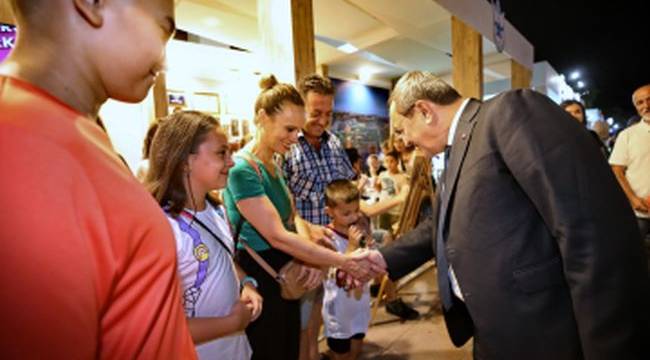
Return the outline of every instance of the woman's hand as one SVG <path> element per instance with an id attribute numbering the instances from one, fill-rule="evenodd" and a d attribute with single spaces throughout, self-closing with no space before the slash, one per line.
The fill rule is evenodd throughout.
<path id="1" fill-rule="evenodd" d="M 258 293 L 256 288 L 252 284 L 248 283 L 243 286 L 243 288 L 240 297 L 240 301 L 246 304 L 246 305 L 251 311 L 251 317 L 250 322 L 255 321 L 261 314 L 263 307 L 263 297 Z"/>
<path id="2" fill-rule="evenodd" d="M 324 278 L 324 272 L 319 268 L 306 265 L 302 265 L 301 272 L 298 278 L 298 280 L 302 282 L 303 286 L 309 291 L 319 286 L 322 282 Z"/>
<path id="3" fill-rule="evenodd" d="M 323 226 L 312 224 L 307 221 L 308 234 L 311 241 L 321 246 L 325 247 L 334 251 L 337 251 L 333 241 L 333 232 L 329 229 Z"/>

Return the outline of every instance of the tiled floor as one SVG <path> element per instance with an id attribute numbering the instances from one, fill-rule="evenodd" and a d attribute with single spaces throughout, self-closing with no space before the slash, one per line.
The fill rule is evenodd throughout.
<path id="1" fill-rule="evenodd" d="M 365 341 L 362 359 L 396 360 L 407 359 L 421 360 L 428 359 L 453 360 L 472 359 L 471 350 L 471 341 L 461 348 L 456 348 L 449 340 L 443 318 L 440 312 L 440 306 L 437 293 L 437 287 L 434 267 L 416 278 L 400 290 L 400 296 L 408 303 L 414 305 L 421 315 L 420 320 L 402 322 L 397 318 L 385 312 L 383 305 L 379 310 L 373 326 L 370 327 Z M 326 350 L 325 340 L 321 344 L 322 351 Z"/>

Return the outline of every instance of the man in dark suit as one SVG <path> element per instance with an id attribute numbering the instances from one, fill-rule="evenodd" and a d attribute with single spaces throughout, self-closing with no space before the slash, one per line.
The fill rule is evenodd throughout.
<path id="1" fill-rule="evenodd" d="M 399 278 L 435 256 L 437 260 L 439 291 L 449 335 L 457 347 L 474 337 L 474 356 L 478 359 L 648 359 L 648 294 L 643 247 L 633 214 L 614 176 L 588 133 L 547 97 L 529 90 L 509 91 L 485 102 L 463 98 L 450 86 L 430 73 L 417 71 L 405 74 L 396 85 L 391 97 L 391 120 L 396 134 L 412 142 L 429 155 L 445 151 L 447 162 L 433 216 L 405 235 L 394 246 L 372 252 L 369 257 L 374 263 L 386 269 L 393 280 Z"/>

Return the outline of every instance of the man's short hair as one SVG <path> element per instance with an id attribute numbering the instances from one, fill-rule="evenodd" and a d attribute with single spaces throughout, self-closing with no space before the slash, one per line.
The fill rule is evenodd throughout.
<path id="1" fill-rule="evenodd" d="M 409 71 L 401 77 L 394 87 L 389 99 L 389 104 L 394 103 L 396 107 L 395 110 L 400 114 L 405 115 L 410 112 L 417 100 L 427 100 L 439 105 L 449 105 L 461 97 L 459 93 L 451 86 L 441 79 L 429 72 L 425 71 Z"/>
<path id="2" fill-rule="evenodd" d="M 327 206 L 333 208 L 340 204 L 348 204 L 360 200 L 360 193 L 356 185 L 352 181 L 345 179 L 331 181 L 325 188 L 325 202 Z"/>
<path id="3" fill-rule="evenodd" d="M 303 98 L 306 98 L 309 92 L 314 92 L 323 95 L 334 95 L 335 91 L 331 80 L 318 74 L 312 74 L 302 78 L 298 85 L 298 88 Z"/>

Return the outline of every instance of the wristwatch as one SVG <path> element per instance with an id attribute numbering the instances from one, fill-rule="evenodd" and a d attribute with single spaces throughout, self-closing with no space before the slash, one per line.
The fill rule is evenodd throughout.
<path id="1" fill-rule="evenodd" d="M 250 276 L 246 276 L 241 280 L 240 285 L 240 289 L 241 291 L 246 284 L 251 284 L 256 290 L 258 287 L 258 283 L 255 278 L 254 278 Z"/>

